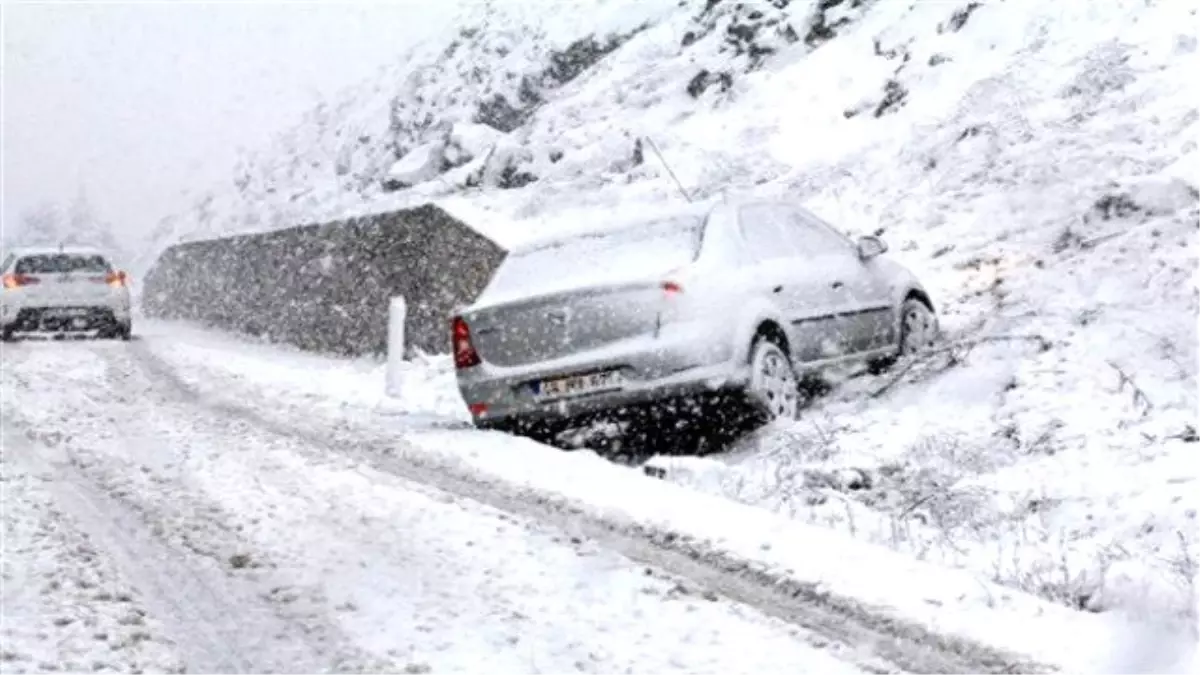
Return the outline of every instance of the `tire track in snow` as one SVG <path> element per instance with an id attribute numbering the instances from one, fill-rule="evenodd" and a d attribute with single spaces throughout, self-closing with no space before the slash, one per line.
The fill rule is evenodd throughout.
<path id="1" fill-rule="evenodd" d="M 143 524 L 122 505 L 81 478 L 69 464 L 38 461 L 38 469 L 54 477 L 51 490 L 59 506 L 75 520 L 97 546 L 111 556 L 118 567 L 136 586 L 152 616 L 165 625 L 188 668 L 205 672 L 250 672 L 256 670 L 254 660 L 243 656 L 247 651 L 228 635 L 228 617 L 242 613 L 229 611 L 238 593 L 216 588 L 206 574 L 197 574 L 185 556 L 163 545 L 148 535 Z M 15 434 L 5 433 L 4 440 L 5 450 L 31 463 L 39 453 L 32 443 Z"/>
<path id="2" fill-rule="evenodd" d="M 89 534 L 53 494 L 57 475 L 20 439 L 11 438 L 12 426 L 7 419 L 0 419 L 0 495 L 3 515 L 0 598 L 0 673 L 97 670 L 181 672 L 174 646 L 155 617 L 148 617 L 141 598 L 107 550 L 97 546 Z"/>
<path id="3" fill-rule="evenodd" d="M 563 532 L 592 539 L 630 559 L 697 582 L 718 593 L 810 631 L 820 641 L 856 647 L 864 656 L 856 662 L 868 670 L 900 669 L 919 673 L 971 672 L 994 673 L 1027 672 L 1053 672 L 1055 668 L 964 639 L 938 634 L 925 627 L 882 615 L 850 598 L 834 596 L 815 584 L 799 582 L 670 531 L 655 529 L 613 518 L 599 519 L 563 497 L 535 493 L 513 486 L 490 483 L 455 466 L 440 463 L 418 452 L 407 452 L 401 439 L 366 435 L 360 431 L 330 429 L 307 419 L 269 417 L 248 407 L 210 399 L 196 391 L 144 345 L 135 345 L 132 350 L 151 379 L 181 398 L 224 415 L 245 420 L 279 435 L 297 438 L 310 445 L 418 483 L 560 528 Z M 881 659 L 891 666 L 880 666 Z"/>
<path id="4" fill-rule="evenodd" d="M 55 477 L 50 486 L 58 505 L 75 520 L 96 546 L 107 553 L 122 573 L 136 588 L 151 616 L 163 625 L 188 671 L 213 672 L 320 672 L 328 670 L 365 670 L 366 657 L 345 647 L 335 627 L 310 617 L 287 616 L 265 600 L 261 587 L 269 585 L 269 569 L 260 580 L 231 574 L 218 550 L 251 550 L 220 521 L 219 509 L 189 498 L 194 492 L 177 483 L 182 472 L 168 478 L 161 473 L 188 459 L 174 455 L 167 439 L 143 454 L 160 472 L 136 461 L 121 462 L 44 426 L 44 421 L 22 419 L 16 407 L 6 413 L 3 439 L 5 450 L 44 474 Z M 41 356 L 19 348 L 5 349 L 6 371 L 23 359 Z M 108 363 L 113 353 L 103 345 L 93 350 Z M 39 444 L 59 456 L 55 461 L 40 456 Z M 29 379 L 13 378 L 18 386 L 31 387 Z M 116 424 L 120 431 L 122 420 L 95 420 Z M 26 435 L 13 432 L 24 426 Z"/>

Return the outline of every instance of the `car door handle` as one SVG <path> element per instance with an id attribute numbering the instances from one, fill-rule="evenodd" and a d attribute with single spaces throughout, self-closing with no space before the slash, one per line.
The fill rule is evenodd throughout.
<path id="1" fill-rule="evenodd" d="M 840 289 L 844 287 L 844 283 L 841 281 L 834 281 L 831 285 L 833 289 Z"/>

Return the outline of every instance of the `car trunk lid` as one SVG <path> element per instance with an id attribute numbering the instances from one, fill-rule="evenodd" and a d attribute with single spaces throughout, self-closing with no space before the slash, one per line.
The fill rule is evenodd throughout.
<path id="1" fill-rule="evenodd" d="M 549 294 L 501 304 L 467 312 L 464 317 L 470 328 L 474 345 L 484 362 L 507 367 L 520 366 L 562 358 L 600 348 L 618 341 L 654 333 L 665 292 L 660 282 L 634 282 L 615 286 L 593 287 Z"/>
<path id="2" fill-rule="evenodd" d="M 510 253 L 475 306 L 464 314 L 476 349 L 484 361 L 503 366 L 517 366 L 567 357 L 655 330 L 665 294 L 663 283 L 696 259 L 702 235 L 703 219 L 693 214 L 659 219 L 615 230 L 584 233 Z"/>
<path id="3" fill-rule="evenodd" d="M 113 272 L 109 263 L 101 256 L 62 253 L 28 256 L 18 261 L 14 269 L 14 275 L 19 281 L 19 285 L 10 290 L 21 293 L 23 297 L 23 304 L 30 306 L 62 307 L 87 306 L 97 304 L 107 299 L 113 290 L 109 283 Z"/>

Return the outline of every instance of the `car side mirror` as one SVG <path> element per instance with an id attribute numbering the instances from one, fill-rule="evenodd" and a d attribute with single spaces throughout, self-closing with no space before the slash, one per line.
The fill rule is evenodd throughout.
<path id="1" fill-rule="evenodd" d="M 857 244 L 857 249 L 860 259 L 865 261 L 885 253 L 888 249 L 887 244 L 881 239 L 875 236 L 863 236 L 858 239 Z"/>

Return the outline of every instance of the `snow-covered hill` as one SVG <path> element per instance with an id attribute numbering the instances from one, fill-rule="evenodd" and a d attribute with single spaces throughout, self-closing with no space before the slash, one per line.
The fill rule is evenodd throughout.
<path id="1" fill-rule="evenodd" d="M 178 240 L 277 227 L 466 194 L 466 202 L 485 208 L 489 215 L 476 225 L 506 245 L 533 233 L 523 224 L 508 232 L 498 223 L 556 214 L 581 191 L 607 196 L 611 189 L 633 187 L 653 200 L 679 199 L 662 166 L 636 141 L 647 134 L 666 151 L 693 192 L 707 193 L 724 184 L 729 168 L 750 150 L 737 142 L 728 155 L 730 137 L 714 145 L 705 126 L 671 132 L 672 126 L 693 116 L 714 122 L 746 112 L 736 101 L 737 91 L 755 88 L 749 75 L 785 55 L 795 58 L 834 35 L 831 23 L 843 30 L 867 10 L 863 0 L 847 0 L 819 10 L 810 2 L 691 3 L 674 0 L 581 0 L 555 4 L 551 13 L 544 2 L 488 3 L 468 8 L 455 34 L 429 38 L 373 77 L 344 91 L 340 97 L 311 111 L 301 122 L 240 161 L 228 183 L 209 190 L 188 211 L 164 220 L 152 236 L 151 251 Z M 762 171 L 747 166 L 746 185 L 761 183 Z M 415 178 L 427 179 L 413 190 L 393 191 Z M 513 187 L 537 187 L 514 200 Z M 539 206 L 551 194 L 563 202 Z"/>
<path id="2" fill-rule="evenodd" d="M 267 228 L 435 201 L 504 244 L 679 204 L 678 189 L 656 155 L 660 149 L 684 187 L 695 196 L 787 193 L 854 233 L 883 229 L 896 257 L 920 273 L 942 313 L 949 347 L 881 379 L 849 373 L 795 425 L 765 431 L 720 460 L 657 460 L 666 477 L 960 565 L 1086 610 L 1129 608 L 1187 613 L 1197 559 L 1200 464 L 1197 460 L 1195 237 L 1198 222 L 1197 9 L 1183 0 L 900 2 L 889 0 L 597 0 L 585 3 L 497 2 L 461 23 L 458 34 L 417 47 L 401 61 L 321 108 L 237 168 L 229 183 L 158 229 L 155 247 L 183 238 Z"/>

